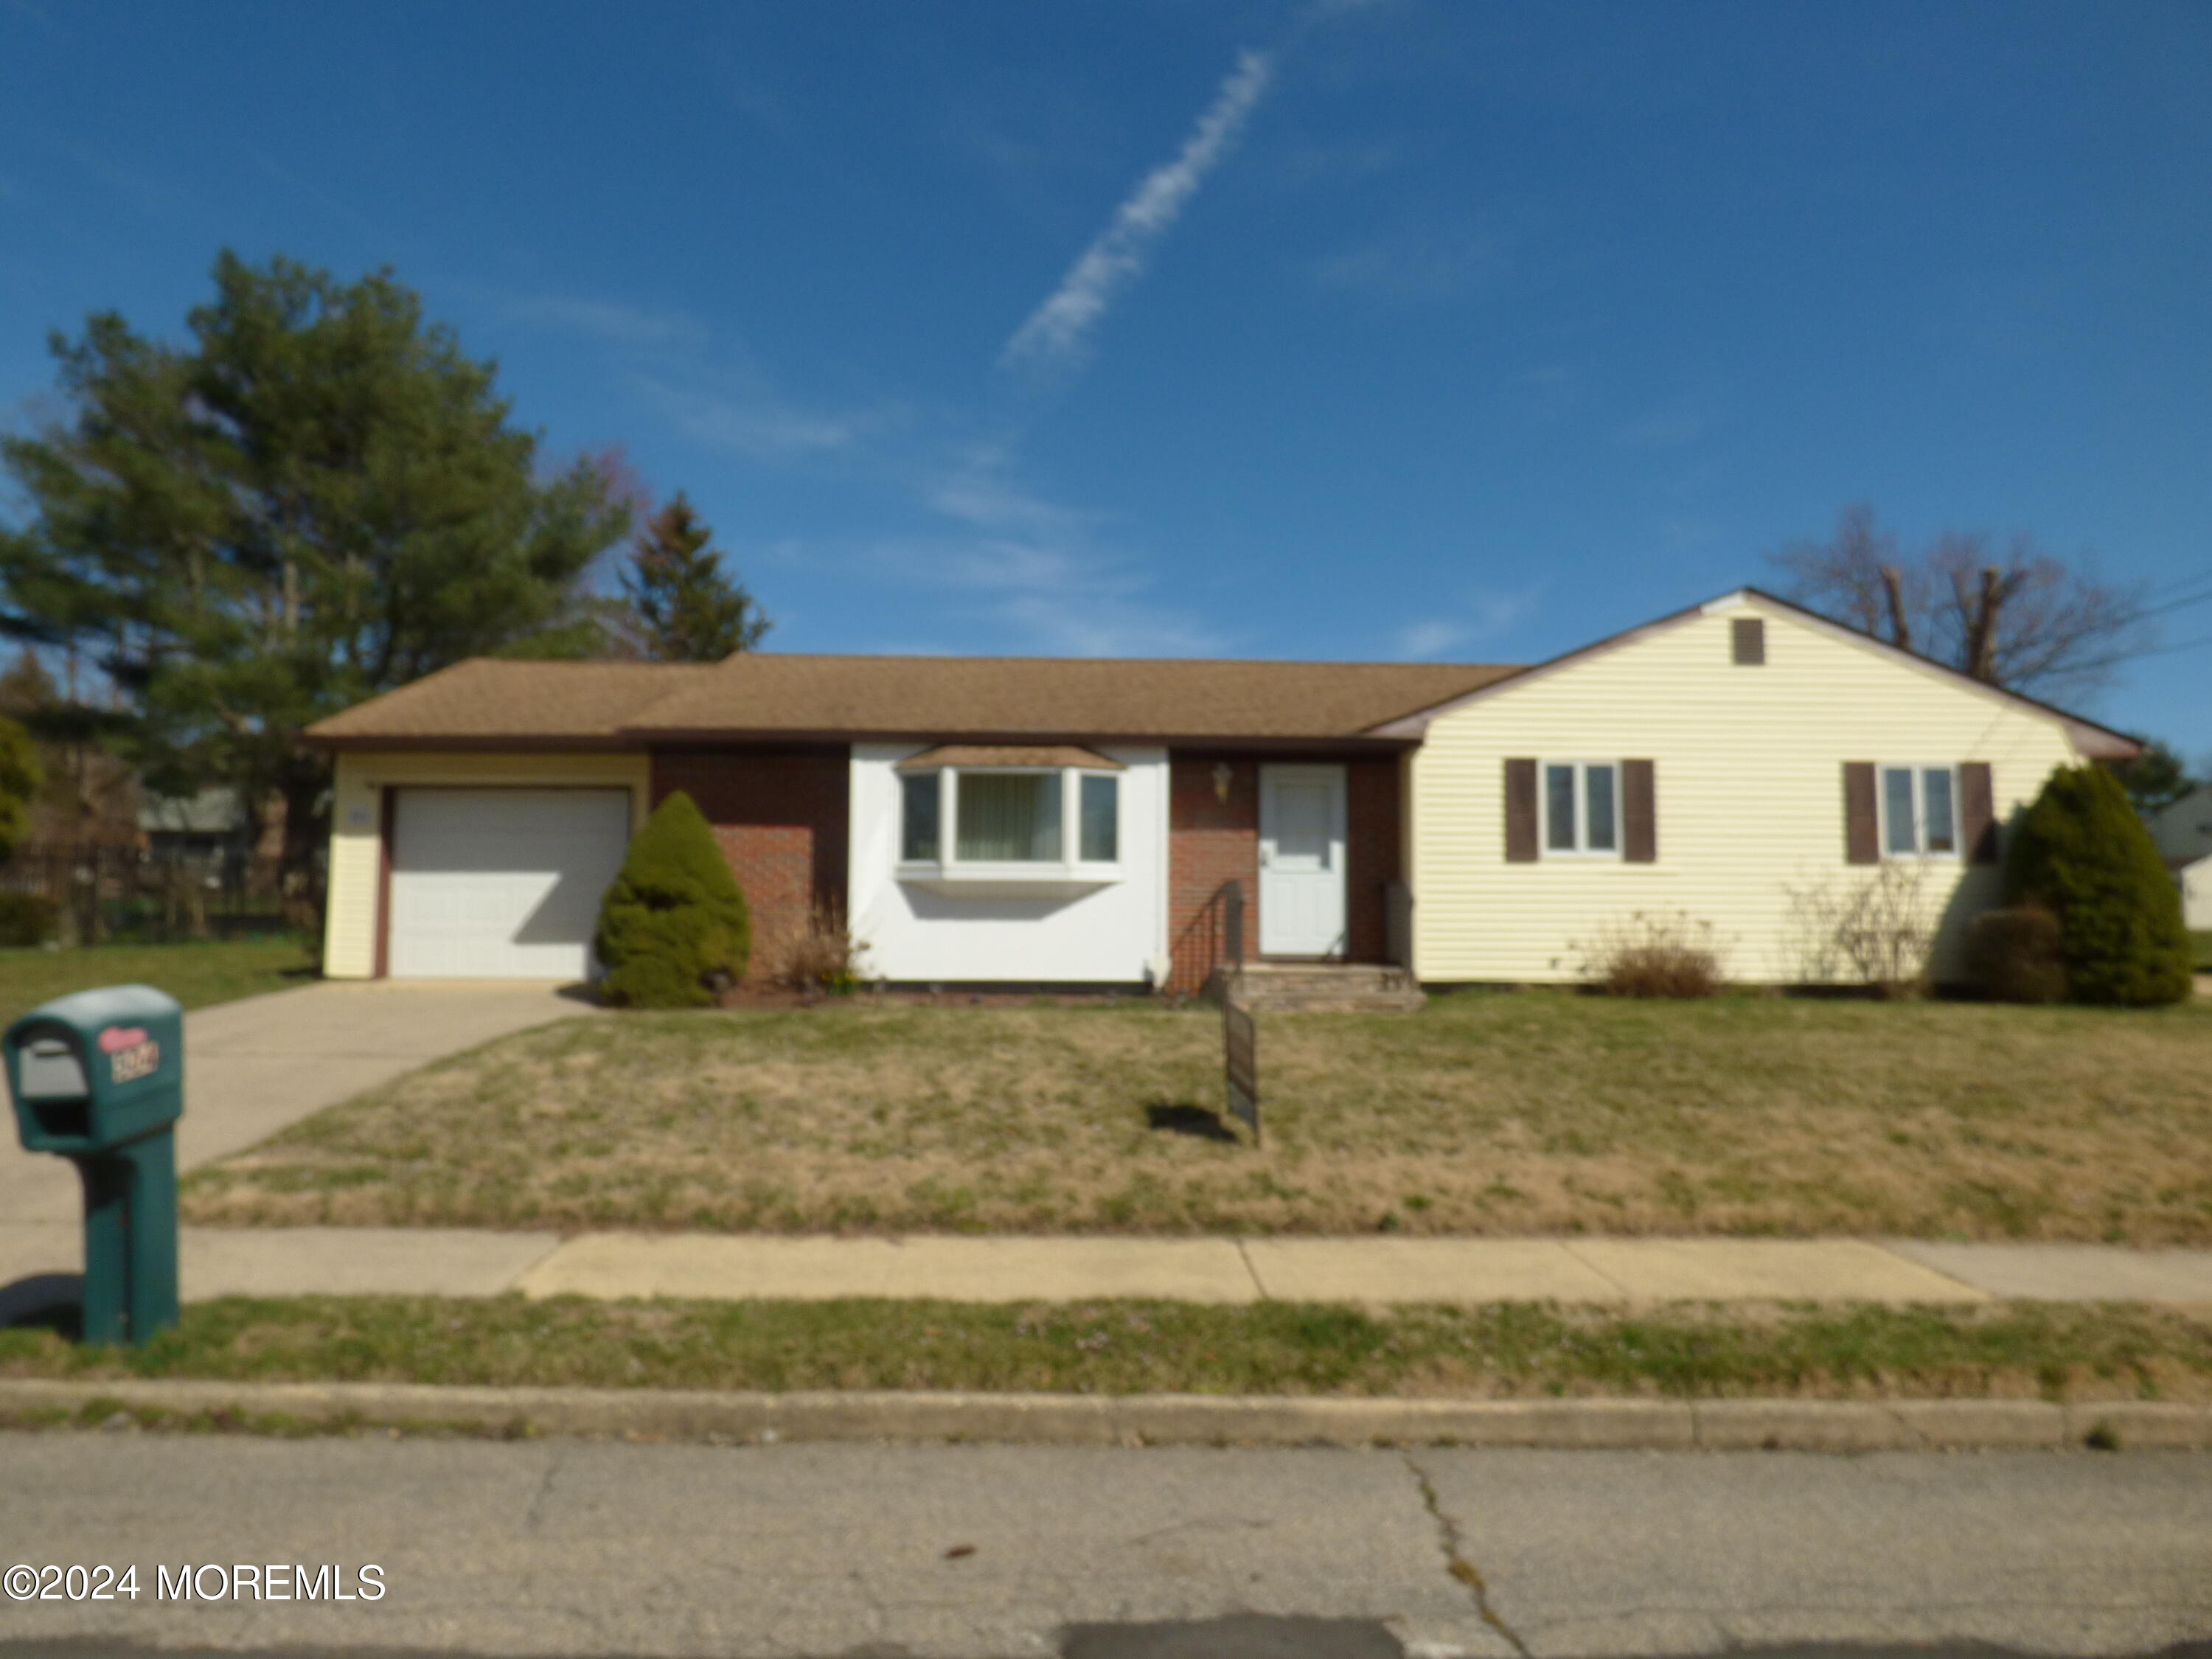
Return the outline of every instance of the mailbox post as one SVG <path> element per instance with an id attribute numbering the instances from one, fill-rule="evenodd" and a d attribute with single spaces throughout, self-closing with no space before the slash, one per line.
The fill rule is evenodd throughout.
<path id="1" fill-rule="evenodd" d="M 82 1333 L 85 1341 L 143 1343 L 179 1321 L 177 1222 L 173 1129 L 183 1107 L 183 1053 L 180 1006 L 149 986 L 131 985 L 85 992 L 50 1001 L 15 1021 L 3 1036 L 6 1075 L 24 1148 L 67 1157 L 76 1164 L 84 1189 L 85 1263 Z"/>

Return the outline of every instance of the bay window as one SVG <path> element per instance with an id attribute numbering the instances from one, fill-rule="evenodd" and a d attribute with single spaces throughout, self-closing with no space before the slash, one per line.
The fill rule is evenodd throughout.
<path id="1" fill-rule="evenodd" d="M 1061 798 L 1064 792 L 1060 775 L 1048 772 L 975 771 L 956 771 L 950 775 L 955 791 L 955 821 L 957 826 L 957 860 L 962 862 L 1048 862 L 1063 860 Z"/>
<path id="2" fill-rule="evenodd" d="M 992 886 L 1033 891 L 1053 883 L 1078 889 L 1120 879 L 1121 764 L 1080 749 L 1013 750 L 947 746 L 898 763 L 901 805 L 898 873 L 902 880 L 969 891 Z"/>
<path id="3" fill-rule="evenodd" d="M 935 862 L 941 857 L 939 775 L 931 772 L 901 776 L 902 816 L 900 856 L 902 863 Z"/>

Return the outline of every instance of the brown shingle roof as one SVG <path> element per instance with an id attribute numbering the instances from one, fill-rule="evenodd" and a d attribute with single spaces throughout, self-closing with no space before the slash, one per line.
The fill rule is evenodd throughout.
<path id="1" fill-rule="evenodd" d="M 417 743 L 439 738 L 469 743 L 511 738 L 538 743 L 556 738 L 616 743 L 625 723 L 641 709 L 701 677 L 720 672 L 715 665 L 594 662 L 550 662 L 474 659 L 456 665 L 314 724 L 305 734 L 310 741 L 349 744 L 374 739 Z"/>
<path id="2" fill-rule="evenodd" d="M 749 653 L 726 661 L 712 674 L 659 701 L 633 722 L 638 732 L 673 735 L 729 732 L 1017 737 L 1222 738 L 1333 738 L 1354 736 L 1382 721 L 1485 684 L 1510 670 L 1464 665 L 1144 659 L 807 656 Z"/>
<path id="3" fill-rule="evenodd" d="M 1498 665 L 1141 659 L 823 656 L 749 653 L 709 666 L 477 660 L 462 664 L 310 727 L 308 739 L 339 746 L 450 740 L 478 745 L 506 737 L 538 744 L 564 738 L 602 742 L 741 736 L 1243 739 L 1352 738 L 1383 722 L 1473 690 L 1516 671 Z"/>

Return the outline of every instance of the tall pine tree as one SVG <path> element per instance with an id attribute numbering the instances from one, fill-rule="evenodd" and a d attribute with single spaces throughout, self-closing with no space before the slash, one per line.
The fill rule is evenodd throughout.
<path id="1" fill-rule="evenodd" d="M 629 610 L 624 629 L 636 653 L 655 661 L 711 662 L 755 647 L 771 626 L 744 586 L 732 580 L 721 569 L 720 555 L 711 545 L 713 532 L 700 519 L 682 491 L 648 519 L 634 540 L 631 562 L 620 578 Z"/>
<path id="2" fill-rule="evenodd" d="M 592 560 L 627 532 L 630 514 L 592 464 L 544 471 L 536 434 L 512 425 L 490 364 L 472 360 L 387 270 L 348 283 L 281 257 L 256 268 L 225 251 L 215 264 L 215 298 L 191 313 L 186 342 L 147 339 L 113 313 L 92 317 L 82 338 L 52 337 L 65 416 L 0 445 L 0 459 L 31 511 L 19 528 L 0 526 L 0 630 L 27 642 L 70 647 L 98 669 L 121 709 L 109 738 L 160 792 L 180 794 L 220 781 L 252 805 L 282 798 L 287 871 L 302 897 L 326 831 L 328 763 L 299 748 L 296 734 L 311 721 L 471 654 L 586 649 L 574 612 L 578 580 Z"/>

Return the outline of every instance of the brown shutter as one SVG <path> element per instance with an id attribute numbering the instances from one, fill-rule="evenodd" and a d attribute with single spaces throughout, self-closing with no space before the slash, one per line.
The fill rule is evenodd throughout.
<path id="1" fill-rule="evenodd" d="M 1843 769 L 1845 820 L 1845 860 L 1851 865 L 1869 865 L 1880 863 L 1879 835 L 1875 763 L 1845 762 Z"/>
<path id="2" fill-rule="evenodd" d="M 1626 862 L 1654 863 L 1656 856 L 1655 763 L 1648 759 L 1631 759 L 1621 762 L 1623 807 L 1623 856 Z"/>
<path id="3" fill-rule="evenodd" d="M 1504 763 L 1505 810 L 1504 814 L 1505 860 L 1509 862 L 1534 862 L 1538 860 L 1537 762 L 1532 758 L 1508 758 Z"/>
<path id="4" fill-rule="evenodd" d="M 1732 662 L 1741 665 L 1760 665 L 1765 661 L 1763 618 L 1739 618 L 1732 623 Z"/>
<path id="5" fill-rule="evenodd" d="M 1969 861 L 1978 864 L 1996 863 L 1998 853 L 1991 768 L 1988 763 L 1966 762 L 1960 768 L 1963 844 Z"/>

